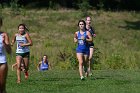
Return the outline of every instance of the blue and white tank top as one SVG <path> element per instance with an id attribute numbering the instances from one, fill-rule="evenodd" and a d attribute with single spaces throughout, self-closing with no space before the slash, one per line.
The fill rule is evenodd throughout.
<path id="1" fill-rule="evenodd" d="M 49 68 L 48 63 L 49 62 L 44 63 L 43 60 L 40 66 L 40 69 L 41 71 L 46 70 L 48 70 L 48 66 Z"/>
<path id="2" fill-rule="evenodd" d="M 86 31 L 82 34 L 81 34 L 79 30 L 78 35 L 78 47 L 76 48 L 81 49 L 87 49 L 87 41 L 86 40 L 87 36 L 87 32 Z M 83 40 L 81 38 L 82 36 L 86 39 Z"/>
<path id="3" fill-rule="evenodd" d="M 0 32 L 0 63 L 6 63 L 6 56 L 3 44 L 2 39 L 3 41 L 2 34 Z"/>
<path id="4" fill-rule="evenodd" d="M 17 33 L 16 38 L 17 46 L 16 53 L 25 53 L 29 52 L 29 46 L 20 46 L 20 43 L 24 44 L 28 42 L 25 36 L 26 35 L 22 35 L 22 36 L 18 34 Z"/>

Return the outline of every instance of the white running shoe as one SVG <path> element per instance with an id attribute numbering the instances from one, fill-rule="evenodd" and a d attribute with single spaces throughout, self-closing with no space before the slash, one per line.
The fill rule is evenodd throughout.
<path id="1" fill-rule="evenodd" d="M 92 73 L 89 73 L 89 76 L 92 76 Z"/>
<path id="2" fill-rule="evenodd" d="M 84 76 L 81 76 L 81 80 L 85 80 Z"/>

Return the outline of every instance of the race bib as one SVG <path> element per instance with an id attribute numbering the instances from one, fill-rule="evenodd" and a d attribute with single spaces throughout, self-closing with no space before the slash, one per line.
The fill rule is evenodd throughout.
<path id="1" fill-rule="evenodd" d="M 18 49 L 23 49 L 25 47 L 19 45 L 23 43 L 24 42 L 19 42 L 18 45 Z"/>
<path id="2" fill-rule="evenodd" d="M 83 40 L 79 40 L 79 44 L 82 45 L 84 44 L 84 41 Z"/>

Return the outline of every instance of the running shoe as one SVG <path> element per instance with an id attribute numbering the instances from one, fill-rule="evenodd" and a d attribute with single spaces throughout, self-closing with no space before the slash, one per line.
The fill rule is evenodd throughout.
<path id="1" fill-rule="evenodd" d="M 84 76 L 81 76 L 81 80 L 85 80 Z"/>
<path id="2" fill-rule="evenodd" d="M 89 76 L 92 76 L 94 74 L 90 73 L 89 72 Z"/>

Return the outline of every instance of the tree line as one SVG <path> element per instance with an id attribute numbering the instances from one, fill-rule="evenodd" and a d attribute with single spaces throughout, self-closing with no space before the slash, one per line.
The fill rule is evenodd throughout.
<path id="1" fill-rule="evenodd" d="M 43 7 L 52 8 L 72 8 L 77 9 L 79 8 L 79 4 L 83 4 L 83 3 L 88 5 L 88 7 L 89 5 L 91 9 L 94 8 L 98 9 L 113 10 L 138 10 L 139 12 L 140 8 L 140 0 L 0 0 L 0 3 L 2 6 L 6 4 L 9 5 L 10 5 L 11 2 L 13 2 L 20 5 L 21 6 L 32 8 L 39 8 Z"/>

